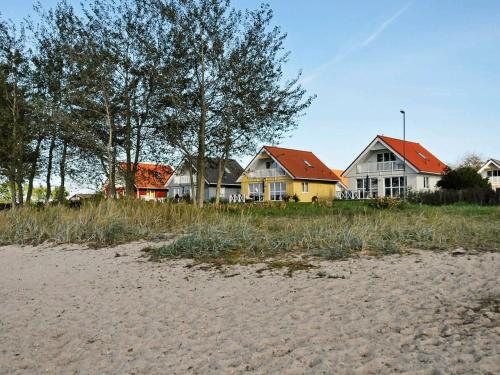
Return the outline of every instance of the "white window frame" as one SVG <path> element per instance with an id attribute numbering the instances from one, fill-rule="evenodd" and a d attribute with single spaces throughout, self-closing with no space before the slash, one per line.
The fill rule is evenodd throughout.
<path id="1" fill-rule="evenodd" d="M 387 151 L 383 151 L 385 152 L 381 152 L 377 153 L 377 161 L 379 163 L 387 162 L 391 161 L 395 161 L 397 160 L 396 156 L 393 152 Z M 378 160 L 379 158 L 380 155 L 381 157 L 381 161 Z"/>
<path id="2" fill-rule="evenodd" d="M 388 196 L 398 198 L 403 196 L 407 185 L 407 178 L 406 178 L 402 176 L 390 176 L 392 177 L 388 177 L 384 178 L 384 196 Z M 394 184 L 394 179 L 397 179 L 397 184 Z M 389 195 L 387 193 L 387 192 L 388 188 L 390 193 Z M 389 180 L 389 185 L 387 185 L 387 180 Z"/>
<path id="3" fill-rule="evenodd" d="M 356 179 L 356 189 L 358 193 L 361 198 L 377 198 L 378 194 L 378 178 L 369 177 L 369 190 L 367 193 L 366 188 L 366 178 L 360 178 Z"/>
<path id="4" fill-rule="evenodd" d="M 262 202 L 264 199 L 263 183 L 249 183 L 248 188 L 248 193 L 249 197 L 254 199 L 256 201 Z M 252 191 L 253 186 L 254 187 L 258 187 L 258 189 Z M 259 199 L 255 199 L 256 196 Z"/>
<path id="5" fill-rule="evenodd" d="M 284 200 L 286 194 L 286 190 L 287 184 L 284 182 L 270 182 L 269 187 L 269 199 L 272 201 L 280 201 Z"/>
<path id="6" fill-rule="evenodd" d="M 307 182 L 302 182 L 302 192 L 305 193 L 309 193 L 309 183 Z"/>
<path id="7" fill-rule="evenodd" d="M 425 176 L 423 178 L 424 184 L 424 188 L 428 188 L 430 187 L 429 182 L 429 177 Z"/>

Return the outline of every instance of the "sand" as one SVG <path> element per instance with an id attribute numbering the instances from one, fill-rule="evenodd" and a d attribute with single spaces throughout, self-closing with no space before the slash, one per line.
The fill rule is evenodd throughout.
<path id="1" fill-rule="evenodd" d="M 230 267 L 225 272 L 187 268 L 185 261 L 152 263 L 141 257 L 142 242 L 111 249 L 90 250 L 77 247 L 25 247 L 11 246 L 0 248 L 0 374 L 236 374 L 245 373 L 268 374 L 500 374 L 500 315 L 499 310 L 500 282 L 500 253 L 453 256 L 449 253 L 417 251 L 412 255 L 377 258 L 363 257 L 346 261 L 317 263 L 322 268 L 293 273 L 293 277 L 283 276 L 283 270 L 257 272 L 263 265 Z"/>

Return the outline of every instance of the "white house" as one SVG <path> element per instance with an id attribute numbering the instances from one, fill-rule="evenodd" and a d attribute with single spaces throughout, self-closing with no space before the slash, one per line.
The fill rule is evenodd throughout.
<path id="1" fill-rule="evenodd" d="M 478 172 L 482 177 L 488 178 L 494 190 L 499 191 L 500 189 L 500 160 L 496 159 L 490 159 L 485 162 Z"/>
<path id="2" fill-rule="evenodd" d="M 196 197 L 196 166 L 194 162 L 191 166 L 185 157 L 174 171 L 172 176 L 165 185 L 168 190 L 168 198 L 182 197 L 188 195 L 191 197 Z M 244 170 L 239 163 L 232 158 L 227 161 L 221 184 L 220 198 L 227 199 L 232 195 L 236 195 L 240 193 L 241 184 L 237 180 Z M 219 165 L 217 159 L 207 157 L 205 160 L 205 200 L 208 201 L 215 198 L 216 192 Z M 190 169 L 193 175 L 191 180 Z M 190 191 L 193 186 L 194 191 Z"/>
<path id="3" fill-rule="evenodd" d="M 398 139 L 384 136 L 378 134 L 341 175 L 348 178 L 348 191 L 337 193 L 337 198 L 344 199 L 365 199 L 385 196 L 398 197 L 402 196 L 406 188 L 413 191 L 434 190 L 437 183 L 446 169 L 446 165 L 426 149 L 418 143 Z"/>

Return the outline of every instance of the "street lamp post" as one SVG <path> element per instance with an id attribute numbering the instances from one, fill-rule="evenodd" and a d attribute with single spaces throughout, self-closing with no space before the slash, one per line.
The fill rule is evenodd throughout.
<path id="1" fill-rule="evenodd" d="M 406 191 L 407 187 L 406 178 L 406 143 L 405 124 L 405 112 L 404 110 L 400 110 L 400 112 L 403 116 L 403 155 L 404 163 L 403 176 L 404 188 L 403 199 L 406 200 Z"/>

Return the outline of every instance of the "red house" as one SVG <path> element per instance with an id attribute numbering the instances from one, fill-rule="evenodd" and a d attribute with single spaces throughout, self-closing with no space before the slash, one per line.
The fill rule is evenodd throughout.
<path id="1" fill-rule="evenodd" d="M 169 166 L 159 164 L 145 163 L 139 163 L 137 166 L 137 171 L 135 177 L 134 190 L 136 198 L 159 201 L 166 199 L 168 190 L 166 184 L 172 175 L 174 170 Z M 123 180 L 123 175 L 122 171 L 126 169 L 126 163 L 120 163 L 118 170 L 118 182 L 116 187 L 117 197 L 125 197 L 125 184 L 121 183 Z M 105 192 L 107 195 L 108 189 L 106 185 Z"/>

